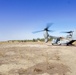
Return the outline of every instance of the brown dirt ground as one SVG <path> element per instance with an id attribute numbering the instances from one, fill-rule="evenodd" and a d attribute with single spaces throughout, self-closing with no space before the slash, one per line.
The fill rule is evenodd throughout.
<path id="1" fill-rule="evenodd" d="M 46 43 L 48 44 L 37 42 L 21 43 L 15 42 L 13 43 L 9 42 L 11 43 L 5 42 L 7 43 L 0 43 L 0 75 L 76 75 L 76 46 L 52 46 L 51 43 Z"/>

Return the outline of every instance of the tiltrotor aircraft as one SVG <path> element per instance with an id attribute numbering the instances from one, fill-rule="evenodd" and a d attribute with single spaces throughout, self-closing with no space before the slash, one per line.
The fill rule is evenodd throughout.
<path id="1" fill-rule="evenodd" d="M 72 31 L 64 32 L 62 33 L 66 33 L 69 34 L 65 37 L 61 37 L 49 36 L 53 38 L 52 43 L 52 45 L 68 45 L 66 46 L 71 45 L 72 45 L 72 43 L 76 41 L 76 30 Z"/>
<path id="2" fill-rule="evenodd" d="M 49 38 L 53 38 L 51 44 L 54 45 L 72 45 L 72 43 L 76 41 L 76 30 L 72 31 L 63 32 L 63 33 L 67 33 L 68 35 L 66 37 L 62 37 L 52 36 L 47 33 L 49 32 L 53 32 L 53 30 L 49 30 L 49 27 L 54 23 L 51 23 L 47 24 L 46 28 L 44 28 L 44 29 L 40 31 L 36 31 L 32 33 L 36 33 L 44 31 L 44 38 L 46 43 L 47 43 Z"/>

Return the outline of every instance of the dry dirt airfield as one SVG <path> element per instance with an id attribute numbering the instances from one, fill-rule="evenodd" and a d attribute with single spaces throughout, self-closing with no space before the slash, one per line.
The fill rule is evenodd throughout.
<path id="1" fill-rule="evenodd" d="M 49 43 L 45 44 L 45 43 L 32 42 L 26 43 L 28 42 L 24 43 L 16 43 L 18 42 L 11 43 L 5 42 L 7 43 L 0 43 L 0 75 L 76 75 L 76 46 L 52 46 L 51 43 Z"/>

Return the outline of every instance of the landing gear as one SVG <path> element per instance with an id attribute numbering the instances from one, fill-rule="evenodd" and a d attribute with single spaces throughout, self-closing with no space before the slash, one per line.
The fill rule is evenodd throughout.
<path id="1" fill-rule="evenodd" d="M 52 45 L 54 45 L 53 42 Z"/>
<path id="2" fill-rule="evenodd" d="M 66 46 L 69 46 L 69 44 L 66 44 Z"/>
<path id="3" fill-rule="evenodd" d="M 73 44 L 66 44 L 66 46 L 73 46 Z"/>

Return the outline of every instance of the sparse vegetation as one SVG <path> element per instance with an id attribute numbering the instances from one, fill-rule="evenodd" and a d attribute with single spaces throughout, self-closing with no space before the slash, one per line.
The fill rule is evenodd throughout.
<path id="1" fill-rule="evenodd" d="M 34 39 L 34 38 L 30 40 L 26 39 L 27 40 L 10 40 L 7 42 L 14 42 L 12 43 L 17 42 L 40 42 L 38 41 L 43 42 L 44 42 L 45 39 L 44 38 L 40 38 Z M 51 38 L 48 40 L 51 41 L 53 39 Z"/>

